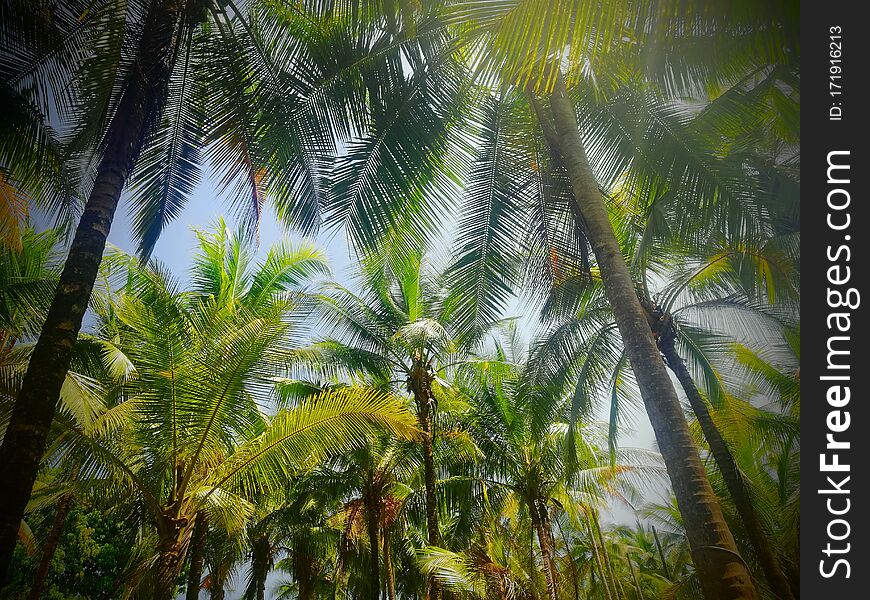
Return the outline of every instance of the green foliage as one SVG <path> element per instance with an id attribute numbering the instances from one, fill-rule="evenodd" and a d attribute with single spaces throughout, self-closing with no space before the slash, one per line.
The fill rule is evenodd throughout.
<path id="1" fill-rule="evenodd" d="M 42 597 L 51 600 L 105 600 L 117 598 L 118 582 L 122 567 L 130 557 L 130 541 L 131 532 L 126 524 L 116 516 L 97 507 L 74 506 L 70 511 L 65 523 L 58 547 L 51 562 Z M 18 547 L 10 571 L 14 575 L 2 590 L 3 597 L 18 600 L 26 598 L 32 584 L 32 574 L 40 558 L 40 552 L 29 556 L 22 547 Z M 38 531 L 51 527 L 53 515 L 52 510 L 43 510 L 28 517 L 32 527 Z"/>
<path id="2" fill-rule="evenodd" d="M 122 593 L 146 596 L 162 582 L 176 589 L 198 554 L 205 564 L 199 585 L 220 600 L 238 567 L 247 597 L 256 598 L 272 569 L 288 576 L 271 595 L 301 599 L 373 592 L 372 551 L 382 584 L 402 598 L 423 596 L 432 578 L 458 598 L 537 598 L 546 592 L 546 570 L 557 582 L 557 599 L 697 598 L 699 585 L 680 514 L 671 501 L 650 505 L 642 492 L 664 472 L 655 454 L 621 445 L 639 413 L 637 385 L 605 293 L 602 274 L 576 209 L 562 156 L 552 151 L 545 96 L 563 72 L 589 160 L 655 337 L 672 337 L 740 470 L 789 579 L 797 580 L 799 481 L 799 90 L 796 2 L 481 1 L 187 2 L 171 46 L 173 70 L 164 95 L 154 101 L 130 184 L 133 226 L 142 257 L 150 254 L 162 230 L 181 214 L 205 172 L 213 172 L 239 219 L 234 231 L 222 220 L 196 232 L 199 245 L 187 278 L 114 250 L 107 252 L 91 302 L 95 325 L 79 338 L 22 534 L 38 552 L 19 547 L 5 596 L 25 598 L 58 497 L 74 498 L 42 595 L 47 598 L 110 598 Z M 87 189 L 121 93 L 132 79 L 138 32 L 158 1 L 10 2 L 0 6 L 0 97 L 9 108 L 0 130 L 0 420 L 5 425 L 58 278 L 63 231 L 38 234 L 28 229 L 25 205 L 30 198 L 63 223 Z M 343 227 L 361 264 L 357 278 L 345 286 L 331 281 L 326 254 L 308 242 L 284 241 L 260 253 L 256 233 L 267 201 L 284 225 L 306 234 Z M 752 546 L 715 461 L 707 460 L 708 473 L 743 557 L 762 580 Z M 424 442 L 432 448 L 440 548 L 429 544 Z M 624 504 L 646 519 L 632 527 L 606 523 L 612 504 Z M 697 422 L 691 430 L 705 459 L 709 450 Z M 504 319 L 520 297 L 520 319 Z"/>

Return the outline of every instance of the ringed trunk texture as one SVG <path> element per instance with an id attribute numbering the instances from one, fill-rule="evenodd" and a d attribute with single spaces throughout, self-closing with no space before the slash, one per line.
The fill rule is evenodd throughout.
<path id="1" fill-rule="evenodd" d="M 26 600 L 39 600 L 41 594 L 44 589 L 45 581 L 50 568 L 51 563 L 60 540 L 72 502 L 72 496 L 68 494 L 61 498 L 58 504 L 57 510 L 53 519 L 51 528 L 45 541 L 41 558 L 34 575 L 34 581 Z"/>
<path id="2" fill-rule="evenodd" d="M 415 360 L 411 380 L 411 386 L 418 408 L 420 427 L 423 433 L 422 439 L 424 464 L 425 503 L 426 511 L 428 544 L 434 546 L 441 547 L 441 540 L 438 524 L 436 482 L 436 473 L 434 455 L 434 405 L 431 386 L 431 376 L 428 372 L 424 363 L 420 360 Z M 441 590 L 434 577 L 429 577 L 427 593 L 429 600 L 441 600 L 442 596 Z"/>
<path id="3" fill-rule="evenodd" d="M 154 600 L 171 600 L 176 597 L 177 587 L 177 582 L 184 557 L 184 548 L 180 541 L 174 540 L 167 543 L 161 543 L 159 552 L 158 567 L 156 581 L 152 596 Z"/>
<path id="4" fill-rule="evenodd" d="M 609 219 L 609 215 L 583 146 L 573 105 L 568 96 L 563 77 L 559 75 L 550 99 L 555 128 L 555 141 L 571 183 L 574 200 L 598 263 L 606 295 L 611 306 L 662 454 L 685 526 L 702 587 L 707 600 L 758 599 L 749 570 L 740 555 L 706 475 L 697 449 L 691 437 L 687 421 L 651 331 L 644 311 L 636 294 L 632 279 Z"/>
<path id="5" fill-rule="evenodd" d="M 185 600 L 198 600 L 201 585 L 204 562 L 205 547 L 206 537 L 208 526 L 206 519 L 203 513 L 197 513 L 192 537 L 190 561 Z"/>
<path id="6" fill-rule="evenodd" d="M 543 560 L 543 565 L 546 582 L 548 600 L 558 600 L 557 568 L 555 562 L 555 546 L 547 507 L 543 501 L 536 500 L 531 507 L 532 524 L 536 531 Z"/>
<path id="7" fill-rule="evenodd" d="M 113 218 L 122 190 L 137 158 L 148 124 L 156 119 L 156 113 L 164 98 L 173 65 L 172 50 L 181 8 L 181 0 L 155 2 L 147 18 L 138 51 L 137 67 L 131 72 L 132 80 L 123 94 L 107 131 L 106 142 L 97 169 L 93 187 L 80 220 L 46 320 L 34 349 L 0 449 L 0 555 L 0 581 L 4 580 L 14 550 L 18 527 L 28 501 L 46 443 L 62 384 L 69 368 L 73 349 L 91 294 Z"/>
<path id="8" fill-rule="evenodd" d="M 742 474 L 730 450 L 710 414 L 707 404 L 700 394 L 684 361 L 677 351 L 675 344 L 675 333 L 671 324 L 659 337 L 659 345 L 668 365 L 677 377 L 688 399 L 732 499 L 743 523 L 766 578 L 774 594 L 782 600 L 794 600 L 795 596 L 778 560 L 756 511 Z"/>

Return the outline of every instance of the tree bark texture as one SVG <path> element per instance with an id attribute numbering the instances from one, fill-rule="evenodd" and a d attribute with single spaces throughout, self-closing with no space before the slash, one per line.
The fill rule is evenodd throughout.
<path id="1" fill-rule="evenodd" d="M 550 98 L 558 153 L 570 179 L 575 204 L 598 263 L 605 292 L 611 307 L 658 443 L 685 526 L 702 587 L 707 600 L 754 599 L 758 597 L 749 571 L 738 551 L 719 504 L 708 480 L 677 395 L 652 334 L 610 221 L 604 198 L 595 179 L 582 142 L 573 105 L 560 74 Z"/>
<path id="2" fill-rule="evenodd" d="M 0 555 L 0 579 L 4 579 L 13 553 L 19 524 L 30 496 L 49 433 L 61 387 L 69 368 L 73 350 L 91 294 L 119 198 L 135 162 L 150 124 L 156 121 L 167 94 L 167 88 L 174 62 L 173 48 L 183 0 L 154 1 L 146 21 L 139 46 L 137 60 L 107 131 L 93 186 L 80 220 L 50 308 L 40 336 L 35 346 L 0 449 Z"/>

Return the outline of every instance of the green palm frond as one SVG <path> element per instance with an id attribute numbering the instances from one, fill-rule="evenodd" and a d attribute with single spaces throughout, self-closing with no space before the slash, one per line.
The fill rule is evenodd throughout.
<path id="1" fill-rule="evenodd" d="M 244 444 L 217 470 L 209 475 L 209 481 L 216 482 L 214 488 L 226 485 L 243 489 L 280 487 L 289 468 L 308 465 L 329 455 L 358 445 L 377 430 L 382 428 L 397 436 L 412 438 L 416 435 L 416 420 L 401 400 L 369 390 L 349 389 L 324 392 L 292 410 L 282 412 L 275 416 L 261 435 Z"/>

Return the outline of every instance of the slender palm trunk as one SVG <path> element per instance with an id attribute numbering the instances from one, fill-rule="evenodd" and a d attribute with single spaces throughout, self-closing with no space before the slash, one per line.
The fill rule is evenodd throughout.
<path id="1" fill-rule="evenodd" d="M 608 584 L 603 562 L 598 548 L 598 544 L 596 540 L 591 523 L 591 516 L 587 510 L 586 515 L 587 536 L 588 534 L 594 560 L 594 566 L 597 566 L 602 585 L 605 591 L 605 595 L 608 600 L 613 600 L 613 595 Z M 594 569 L 590 569 L 593 576 L 594 583 Z"/>
<path id="2" fill-rule="evenodd" d="M 379 600 L 381 591 L 380 576 L 379 537 L 378 533 L 380 516 L 378 504 L 378 500 L 370 489 L 364 492 L 364 501 L 366 506 L 367 520 L 367 531 L 369 539 L 370 553 L 370 600 Z"/>
<path id="3" fill-rule="evenodd" d="M 601 528 L 597 512 L 592 512 L 590 517 L 594 525 L 594 529 L 597 534 L 605 567 L 615 594 L 617 598 L 625 598 L 624 590 L 615 575 L 615 573 Z"/>
<path id="4" fill-rule="evenodd" d="M 69 368 L 73 349 L 88 303 L 121 192 L 135 162 L 148 125 L 155 120 L 166 91 L 173 65 L 172 50 L 181 9 L 181 0 L 155 1 L 146 21 L 130 83 L 125 89 L 109 127 L 93 187 L 78 225 L 59 283 L 40 336 L 34 349 L 0 449 L 0 555 L 0 579 L 4 579 L 14 548 L 19 524 L 29 497 L 45 447 L 62 384 Z"/>
<path id="5" fill-rule="evenodd" d="M 266 534 L 262 534 L 253 542 L 252 553 L 252 576 L 255 595 L 256 600 L 265 600 L 265 585 L 267 576 L 272 566 L 272 549 L 270 540 Z"/>
<path id="6" fill-rule="evenodd" d="M 72 504 L 72 496 L 68 494 L 62 497 L 57 506 L 57 510 L 53 519 L 51 528 L 43 546 L 43 552 L 34 575 L 34 581 L 26 600 L 39 600 L 44 587 L 46 578 L 53 558 L 61 537 L 66 520 Z"/>
<path id="7" fill-rule="evenodd" d="M 668 581 L 673 581 L 671 575 L 669 567 L 666 560 L 660 540 L 656 529 L 654 525 L 652 527 L 652 531 L 655 543 L 662 565 L 663 574 Z"/>
<path id="8" fill-rule="evenodd" d="M 744 479 L 732 454 L 711 416 L 706 403 L 700 394 L 684 361 L 677 351 L 675 344 L 675 333 L 671 324 L 660 334 L 659 345 L 668 365 L 677 377 L 687 397 L 738 512 L 772 591 L 782 600 L 794 600 L 794 595 L 755 509 Z"/>
<path id="9" fill-rule="evenodd" d="M 212 570 L 209 576 L 209 596 L 210 600 L 225 600 L 226 593 L 225 586 L 227 578 L 228 566 L 224 565 L 216 565 Z"/>
<path id="10" fill-rule="evenodd" d="M 635 567 L 633 562 L 629 555 L 626 558 L 628 563 L 632 578 L 635 588 L 637 596 L 637 600 L 644 600 L 644 596 L 638 579 L 636 573 Z"/>
<path id="11" fill-rule="evenodd" d="M 190 563 L 189 568 L 185 600 L 197 600 L 199 597 L 204 561 L 206 536 L 208 528 L 207 522 L 203 513 L 199 512 L 196 517 L 191 545 Z"/>
<path id="12" fill-rule="evenodd" d="M 558 600 L 558 573 L 555 562 L 555 545 L 548 510 L 544 501 L 535 499 L 530 507 L 532 525 L 536 531 L 543 560 L 543 565 L 546 582 L 548 600 Z"/>
<path id="13" fill-rule="evenodd" d="M 383 557 L 386 582 L 386 587 L 388 600 L 396 600 L 395 578 L 391 555 L 390 538 L 391 538 L 389 528 L 383 528 Z"/>
<path id="14" fill-rule="evenodd" d="M 421 359 L 415 361 L 410 383 L 418 409 L 420 428 L 423 433 L 422 439 L 424 464 L 424 478 L 428 544 L 435 546 L 441 545 L 437 513 L 436 474 L 434 455 L 434 405 L 431 387 L 431 377 Z M 429 577 L 427 595 L 430 600 L 441 600 L 441 591 L 434 577 Z"/>
<path id="15" fill-rule="evenodd" d="M 579 131 L 573 105 L 568 96 L 563 77 L 559 76 L 550 99 L 555 128 L 554 135 L 548 136 L 561 156 L 572 186 L 574 201 L 600 268 L 603 285 L 634 372 L 682 515 L 703 591 L 707 600 L 757 599 L 757 595 L 748 568 L 740 556 L 717 499 L 709 483 L 677 395 L 658 350 L 610 221 L 603 197 L 588 161 Z"/>
<path id="16" fill-rule="evenodd" d="M 314 579 L 313 574 L 314 560 L 310 553 L 308 541 L 305 537 L 300 535 L 294 538 L 293 553 L 294 576 L 298 585 L 298 600 L 313 600 L 314 596 Z"/>
<path id="17" fill-rule="evenodd" d="M 576 564 L 571 551 L 571 546 L 559 520 L 556 518 L 556 523 L 558 527 L 564 546 L 565 545 L 567 556 L 571 570 L 574 593 L 574 600 L 579 600 L 580 596 L 579 587 L 579 576 Z"/>

